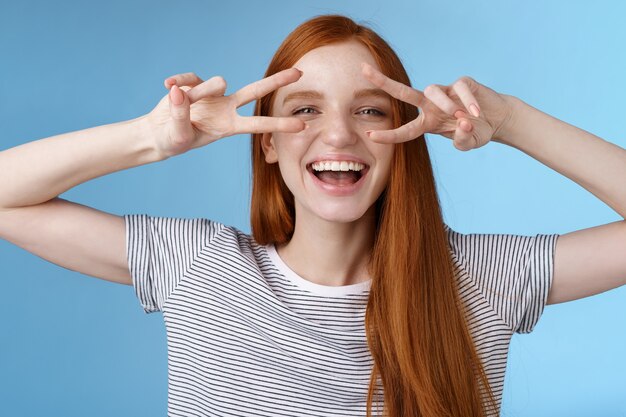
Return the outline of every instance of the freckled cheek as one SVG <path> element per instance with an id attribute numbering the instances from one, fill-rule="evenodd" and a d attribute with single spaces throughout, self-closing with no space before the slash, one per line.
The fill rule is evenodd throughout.
<path id="1" fill-rule="evenodd" d="M 278 155 L 279 163 L 284 167 L 290 170 L 299 170 L 301 165 L 304 164 L 303 158 L 307 154 L 314 137 L 308 132 L 303 131 L 296 133 L 281 133 L 274 136 Z"/>
<path id="2" fill-rule="evenodd" d="M 309 126 L 308 128 L 296 133 L 280 133 L 277 141 L 276 142 L 280 155 L 290 159 L 300 158 L 307 153 L 311 145 L 318 136 L 318 133 L 313 127 Z"/>
<path id="3" fill-rule="evenodd" d="M 380 161 L 385 164 L 390 165 L 393 159 L 393 155 L 395 151 L 396 144 L 378 143 L 379 142 L 368 141 L 367 144 L 368 148 L 373 155 L 375 155 L 376 159 Z"/>

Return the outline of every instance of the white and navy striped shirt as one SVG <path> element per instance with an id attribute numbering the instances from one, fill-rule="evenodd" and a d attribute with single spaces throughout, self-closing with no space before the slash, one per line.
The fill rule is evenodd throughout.
<path id="1" fill-rule="evenodd" d="M 136 214 L 125 216 L 127 254 L 135 292 L 146 313 L 162 311 L 166 327 L 168 350 L 168 416 L 351 416 L 365 416 L 368 385 L 373 362 L 366 341 L 364 318 L 371 281 L 345 286 L 326 286 L 313 283 L 299 276 L 280 259 L 273 245 L 261 246 L 249 235 L 235 228 L 210 220 L 157 217 Z M 513 333 L 528 333 L 533 329 L 544 309 L 552 279 L 554 251 L 558 234 L 529 236 L 496 234 L 461 234 L 446 227 L 461 299 L 467 307 L 469 326 L 500 408 L 509 343 Z M 382 409 L 382 395 L 373 403 Z"/>

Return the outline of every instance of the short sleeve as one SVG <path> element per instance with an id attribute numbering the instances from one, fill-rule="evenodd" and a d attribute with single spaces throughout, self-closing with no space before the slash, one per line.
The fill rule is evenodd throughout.
<path id="1" fill-rule="evenodd" d="M 136 294 L 145 312 L 150 313 L 162 310 L 165 303 L 203 248 L 210 243 L 224 225 L 201 218 L 192 219 L 161 217 L 154 217 L 143 214 L 124 215 L 126 230 L 126 250 L 129 269 Z"/>
<path id="2" fill-rule="evenodd" d="M 467 273 L 495 311 L 515 333 L 531 333 L 543 312 L 552 282 L 554 267 L 554 255 L 559 234 L 539 234 L 532 236 L 505 234 L 461 234 L 451 229 L 446 225 L 448 235 L 452 250 L 462 264 Z"/>

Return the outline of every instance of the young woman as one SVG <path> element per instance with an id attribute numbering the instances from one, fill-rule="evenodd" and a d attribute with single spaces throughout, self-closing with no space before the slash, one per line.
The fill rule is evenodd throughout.
<path id="1" fill-rule="evenodd" d="M 133 285 L 145 312 L 163 311 L 168 336 L 169 416 L 283 415 L 348 416 L 382 414 L 393 416 L 485 416 L 499 413 L 509 341 L 514 332 L 531 332 L 546 304 L 578 299 L 623 285 L 626 278 L 626 223 L 622 221 L 562 235 L 461 235 L 443 223 L 424 133 L 438 133 L 451 139 L 458 150 L 469 150 L 496 141 L 515 147 L 580 184 L 622 215 L 626 215 L 626 151 L 539 111 L 512 96 L 500 94 L 465 76 L 450 86 L 430 85 L 423 93 L 412 88 L 397 54 L 374 32 L 342 16 L 320 16 L 297 27 L 277 50 L 264 78 L 226 97 L 223 78 L 200 79 L 190 72 L 164 80 L 169 92 L 149 114 L 130 121 L 69 133 L 29 143 L 0 152 L 0 164 L 6 174 L 0 180 L 0 236 L 58 265 L 106 280 Z M 56 197 L 81 182 L 117 171 L 169 158 L 225 137 L 246 132 L 252 133 L 252 236 L 213 220 L 153 217 L 146 215 L 115 216 Z M 236 108 L 258 99 L 254 117 L 239 117 Z"/>

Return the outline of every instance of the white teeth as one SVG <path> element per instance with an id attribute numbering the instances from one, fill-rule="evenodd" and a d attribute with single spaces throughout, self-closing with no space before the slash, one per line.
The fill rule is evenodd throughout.
<path id="1" fill-rule="evenodd" d="M 356 171 L 360 171 L 364 169 L 365 165 L 357 162 L 349 161 L 321 161 L 312 163 L 312 169 L 316 171 L 350 171 L 348 170 Z"/>

